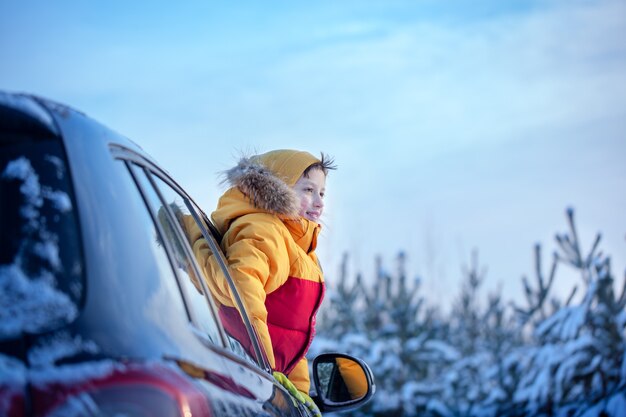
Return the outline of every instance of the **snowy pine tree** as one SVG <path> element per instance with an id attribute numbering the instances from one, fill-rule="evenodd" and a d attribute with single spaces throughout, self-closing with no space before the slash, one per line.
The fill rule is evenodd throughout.
<path id="1" fill-rule="evenodd" d="M 553 302 L 559 308 L 551 315 L 544 317 L 542 308 L 538 306 L 539 300 L 525 312 L 527 318 L 538 315 L 533 331 L 533 346 L 525 350 L 523 365 L 520 370 L 522 375 L 515 397 L 516 404 L 531 415 L 620 416 L 626 415 L 626 368 L 625 359 L 626 337 L 625 316 L 626 294 L 624 290 L 625 277 L 620 297 L 615 297 L 614 282 L 610 269 L 610 259 L 597 252 L 600 237 L 599 233 L 589 253 L 583 257 L 574 222 L 573 209 L 567 209 L 567 216 L 570 229 L 568 233 L 556 236 L 560 251 L 554 258 L 558 261 L 579 270 L 586 292 L 580 303 L 574 304 L 571 295 L 562 307 Z"/>
<path id="2" fill-rule="evenodd" d="M 439 374 L 441 366 L 457 359 L 456 352 L 442 341 L 448 333 L 434 308 L 425 308 L 425 299 L 419 294 L 420 284 L 418 279 L 407 281 L 405 265 L 407 257 L 401 252 L 397 258 L 396 274 L 392 274 L 385 270 L 380 258 L 376 259 L 376 278 L 371 286 L 364 285 L 359 275 L 352 283 L 348 283 L 346 257 L 341 268 L 341 275 L 336 285 L 328 289 L 330 295 L 324 309 L 318 331 L 319 335 L 311 349 L 312 354 L 330 350 L 340 350 L 362 358 L 369 364 L 375 375 L 377 383 L 377 395 L 370 404 L 354 415 L 393 416 L 407 415 L 404 407 L 406 400 L 425 390 L 424 395 L 431 396 L 432 387 L 422 387 L 414 383 Z M 339 318 L 339 314 L 330 314 L 329 310 L 351 315 L 351 319 Z M 352 330 L 344 327 L 347 322 L 352 322 Z"/>

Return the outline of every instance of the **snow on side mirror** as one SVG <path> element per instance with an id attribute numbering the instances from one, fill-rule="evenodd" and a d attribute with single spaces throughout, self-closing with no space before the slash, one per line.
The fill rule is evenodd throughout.
<path id="1" fill-rule="evenodd" d="M 373 374 L 365 362 L 349 355 L 338 353 L 325 353 L 317 356 L 313 362 L 313 380 L 317 395 L 313 398 L 321 411 L 346 411 L 360 407 L 370 400 L 375 391 Z"/>

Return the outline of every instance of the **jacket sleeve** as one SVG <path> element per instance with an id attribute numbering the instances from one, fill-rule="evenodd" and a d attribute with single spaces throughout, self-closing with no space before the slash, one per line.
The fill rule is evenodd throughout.
<path id="1" fill-rule="evenodd" d="M 270 336 L 267 324 L 267 310 L 265 304 L 266 294 L 286 282 L 289 270 L 289 258 L 282 230 L 275 217 L 268 215 L 257 215 L 248 219 L 244 216 L 233 223 L 223 239 L 223 244 L 233 280 L 237 287 L 242 298 L 249 317 L 264 349 L 271 367 L 275 370 L 275 360 Z"/>
<path id="2" fill-rule="evenodd" d="M 204 279 L 213 297 L 217 303 L 228 306 L 235 307 L 227 280 L 222 272 L 208 243 L 203 236 L 200 228 L 191 215 L 187 215 L 183 217 L 183 225 L 189 242 L 193 249 L 194 255 L 202 271 Z M 197 287 L 200 287 L 200 283 L 194 282 Z M 192 280 L 196 277 L 193 275 Z"/>
<path id="3" fill-rule="evenodd" d="M 304 356 L 296 365 L 291 372 L 287 375 L 289 379 L 296 387 L 300 391 L 305 393 L 309 396 L 310 386 L 310 380 L 308 366 L 308 361 Z"/>

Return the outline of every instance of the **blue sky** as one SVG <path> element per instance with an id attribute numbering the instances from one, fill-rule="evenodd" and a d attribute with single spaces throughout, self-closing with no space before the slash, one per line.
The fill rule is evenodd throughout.
<path id="1" fill-rule="evenodd" d="M 514 298 L 521 292 L 520 277 L 533 271 L 532 246 L 539 241 L 552 252 L 554 232 L 566 230 L 564 208 L 574 206 L 583 242 L 589 246 L 596 231 L 603 231 L 605 252 L 612 255 L 615 274 L 622 277 L 626 266 L 626 42 L 626 3 L 622 0 L 579 1 L 424 1 L 262 2 L 142 2 L 1 2 L 0 12 L 0 89 L 35 93 L 69 104 L 135 140 L 167 168 L 208 213 L 212 210 L 221 191 L 216 173 L 231 166 L 241 152 L 259 152 L 286 147 L 333 154 L 340 168 L 329 177 L 325 228 L 319 252 L 331 282 L 343 250 L 351 252 L 353 270 L 372 275 L 374 254 L 381 253 L 388 266 L 399 249 L 408 252 L 410 274 L 423 276 L 426 290 L 435 302 L 448 302 L 459 281 L 461 264 L 469 261 L 472 248 L 478 248 L 481 262 L 488 267 L 486 287 Z M 579 281 L 562 271 L 556 283 L 566 289 Z"/>

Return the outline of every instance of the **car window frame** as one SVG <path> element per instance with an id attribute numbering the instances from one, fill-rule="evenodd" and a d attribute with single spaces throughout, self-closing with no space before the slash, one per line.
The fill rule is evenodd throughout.
<path id="1" fill-rule="evenodd" d="M 175 219 L 170 207 L 166 203 L 160 190 L 151 175 L 155 175 L 179 194 L 208 244 L 210 249 L 216 256 L 219 266 L 227 281 L 238 308 L 243 312 L 242 319 L 253 346 L 255 364 L 267 373 L 271 373 L 271 367 L 257 334 L 252 325 L 248 314 L 240 294 L 231 276 L 223 253 L 215 235 L 221 239 L 217 230 L 210 220 L 183 188 L 162 169 L 158 165 L 132 150 L 116 144 L 111 144 L 110 149 L 114 158 L 124 163 L 144 201 L 146 197 L 144 187 L 135 176 L 132 169 L 128 164 L 134 164 L 143 171 L 162 203 L 170 220 Z M 221 341 L 221 348 L 236 358 L 241 359 L 228 346 L 226 333 L 222 323 L 217 314 L 217 309 L 204 279 L 200 279 L 204 297 L 217 324 L 220 331 Z M 199 278 L 204 276 L 177 220 L 173 221 L 175 232 L 179 238 L 183 237 L 182 242 L 186 255 L 191 259 L 194 272 Z M 186 307 L 192 329 L 208 343 L 215 346 L 192 319 L 193 315 L 181 285 L 179 273 L 175 271 L 174 273 Z M 170 242 L 164 239 L 164 247 L 171 264 L 173 254 Z M 156 215 L 149 203 L 147 207 L 154 221 Z M 155 227 L 163 234 L 162 226 L 155 221 Z"/>
<path id="2" fill-rule="evenodd" d="M 178 222 L 159 186 L 155 183 L 151 176 L 152 172 L 143 165 L 130 161 L 123 161 L 130 172 L 139 188 L 140 193 L 146 202 L 155 227 L 161 235 L 164 247 L 177 280 L 189 315 L 193 330 L 200 334 L 203 338 L 207 338 L 209 343 L 215 343 L 201 324 L 203 320 L 199 311 L 191 296 L 186 282 L 188 278 L 181 275 L 180 269 L 176 267 L 176 249 L 172 247 L 173 242 L 168 239 L 154 207 L 154 202 L 147 200 L 152 198 L 147 195 L 153 191 L 166 214 L 170 227 L 175 234 L 175 238 L 183 251 L 186 258 L 191 262 L 191 266 L 201 286 L 204 302 L 209 304 L 209 316 L 217 329 L 220 346 L 225 346 L 225 335 L 213 304 L 207 295 L 208 289 L 197 266 L 193 261 L 193 255 L 187 247 L 187 240 L 179 229 Z M 145 186 L 153 188 L 149 191 L 145 190 Z M 139 175 L 144 176 L 141 180 L 136 177 Z"/>

